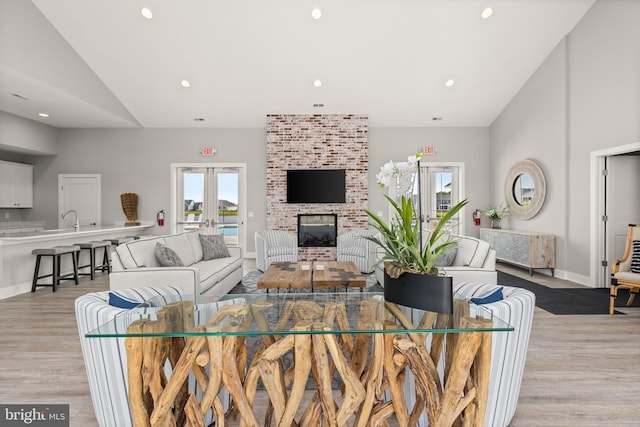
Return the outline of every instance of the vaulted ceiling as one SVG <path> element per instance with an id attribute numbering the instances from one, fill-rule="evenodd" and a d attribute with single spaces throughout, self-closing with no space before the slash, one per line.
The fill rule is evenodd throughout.
<path id="1" fill-rule="evenodd" d="M 264 127 L 267 113 L 325 114 L 330 113 L 368 113 L 370 126 L 489 126 L 548 55 L 590 8 L 595 0 L 228 0 L 0 0 L 0 110 L 59 127 Z M 493 9 L 492 17 L 483 20 L 480 15 L 487 6 Z M 145 6 L 155 15 L 149 20 L 140 14 Z M 319 20 L 312 17 L 314 7 L 323 12 Z M 190 88 L 182 87 L 181 80 L 189 80 Z"/>

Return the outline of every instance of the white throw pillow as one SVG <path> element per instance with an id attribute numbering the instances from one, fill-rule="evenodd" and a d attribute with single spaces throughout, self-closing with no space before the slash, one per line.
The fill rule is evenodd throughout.
<path id="1" fill-rule="evenodd" d="M 202 261 L 203 257 L 203 251 L 199 236 L 201 234 L 196 231 L 185 233 L 189 241 L 194 254 L 194 263 Z"/>
<path id="2" fill-rule="evenodd" d="M 183 261 L 184 266 L 188 266 L 192 265 L 195 261 L 195 255 L 192 246 L 188 237 L 187 238 L 187 233 L 182 233 L 178 234 L 165 236 L 165 242 L 166 246 L 173 250 L 179 257 Z"/>
<path id="3" fill-rule="evenodd" d="M 116 250 L 123 264 L 126 269 L 144 267 L 158 267 L 159 265 L 155 255 L 155 246 L 157 242 L 164 244 L 164 237 L 157 237 L 155 238 L 141 239 L 125 243 L 117 246 Z"/>
<path id="4" fill-rule="evenodd" d="M 488 242 L 468 236 L 458 236 L 459 240 L 457 244 L 458 247 L 458 251 L 454 261 L 454 266 L 466 266 L 478 268 L 482 266 L 488 254 L 490 247 Z"/>

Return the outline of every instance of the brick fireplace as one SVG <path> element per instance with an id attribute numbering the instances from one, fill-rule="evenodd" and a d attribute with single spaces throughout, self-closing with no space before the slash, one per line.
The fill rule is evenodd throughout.
<path id="1" fill-rule="evenodd" d="M 298 115 L 275 114 L 267 116 L 267 228 L 284 230 L 297 233 L 298 214 L 336 214 L 338 235 L 354 228 L 366 228 L 368 220 L 363 210 L 368 207 L 368 119 L 366 115 Z M 346 169 L 346 203 L 287 203 L 286 170 L 291 169 L 321 169 Z M 329 260 L 336 260 L 336 247 L 301 247 L 298 254 L 300 260 L 322 259 Z"/>

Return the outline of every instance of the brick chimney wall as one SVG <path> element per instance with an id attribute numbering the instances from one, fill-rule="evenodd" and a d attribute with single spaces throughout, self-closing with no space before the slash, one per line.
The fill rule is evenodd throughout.
<path id="1" fill-rule="evenodd" d="M 338 235 L 354 228 L 366 228 L 368 220 L 363 210 L 368 207 L 368 117 L 364 115 L 343 115 L 339 114 L 319 115 L 303 115 L 273 114 L 267 116 L 267 227 L 297 233 L 297 214 L 317 214 L 334 213 L 338 214 Z M 321 169 L 346 169 L 346 203 L 318 204 L 287 204 L 286 199 L 286 169 Z M 312 248 L 299 248 L 299 260 L 336 260 L 336 248 Z"/>

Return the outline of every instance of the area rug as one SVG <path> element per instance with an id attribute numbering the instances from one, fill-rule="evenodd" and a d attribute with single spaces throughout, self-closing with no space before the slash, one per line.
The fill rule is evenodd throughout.
<path id="1" fill-rule="evenodd" d="M 266 289 L 257 289 L 257 282 L 263 273 L 257 269 L 249 272 L 242 278 L 242 281 L 232 289 L 230 293 L 237 294 L 246 294 L 266 292 Z M 375 274 L 365 274 L 366 284 L 364 291 L 369 292 L 383 292 L 383 288 L 378 283 Z M 348 292 L 359 292 L 360 288 L 349 288 Z M 300 289 L 296 292 L 310 292 L 312 289 Z M 340 291 L 344 291 L 344 288 L 335 288 Z M 331 290 L 334 288 L 329 288 L 327 289 Z M 281 291 L 287 291 L 286 289 Z"/>
<path id="2" fill-rule="evenodd" d="M 536 296 L 536 306 L 553 314 L 560 315 L 609 314 L 609 288 L 552 288 L 529 281 L 503 272 L 498 271 L 498 284 L 508 286 L 519 287 L 532 291 Z M 628 299 L 629 293 L 627 289 L 620 289 L 615 302 L 615 307 L 625 307 Z M 640 296 L 632 303 L 632 307 L 640 307 Z M 625 314 L 615 310 L 614 314 Z"/>

